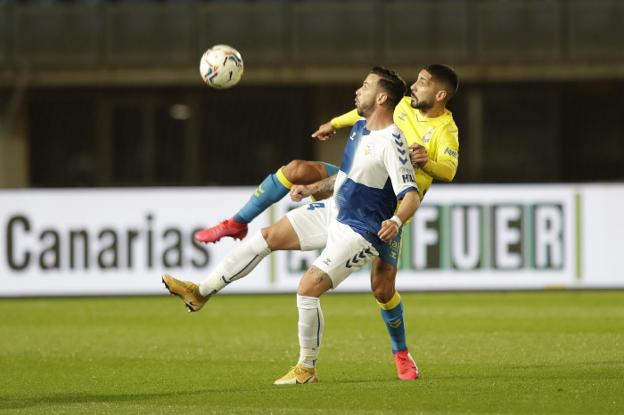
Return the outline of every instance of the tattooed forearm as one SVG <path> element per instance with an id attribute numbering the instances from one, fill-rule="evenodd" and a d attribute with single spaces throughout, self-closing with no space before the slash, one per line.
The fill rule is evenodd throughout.
<path id="1" fill-rule="evenodd" d="M 313 193 L 325 192 L 332 191 L 333 189 L 336 178 L 336 175 L 333 175 L 317 182 L 311 185 L 313 188 Z"/>

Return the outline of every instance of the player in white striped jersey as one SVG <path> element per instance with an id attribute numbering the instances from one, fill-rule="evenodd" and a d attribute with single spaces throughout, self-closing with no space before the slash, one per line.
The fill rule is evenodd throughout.
<path id="1" fill-rule="evenodd" d="M 334 188 L 335 198 L 306 205 L 292 211 L 279 221 L 246 240 L 211 272 L 208 278 L 199 285 L 178 280 L 168 275 L 163 276 L 163 281 L 171 293 L 181 297 L 190 311 L 199 311 L 207 300 L 231 282 L 245 276 L 269 253 L 276 250 L 308 250 L 324 248 L 321 254 L 303 276 L 297 289 L 298 323 L 300 351 L 299 361 L 282 377 L 276 380 L 275 384 L 313 383 L 318 381 L 315 368 L 323 333 L 324 322 L 320 305 L 320 296 L 329 289 L 335 288 L 354 271 L 364 265 L 397 236 L 403 223 L 413 216 L 420 203 L 414 173 L 405 139 L 393 120 L 394 107 L 402 98 L 406 87 L 404 81 L 395 73 L 383 68 L 373 68 L 357 91 L 355 101 L 358 112 L 364 119 L 355 124 L 349 137 Z M 397 200 L 402 201 L 397 209 Z"/>

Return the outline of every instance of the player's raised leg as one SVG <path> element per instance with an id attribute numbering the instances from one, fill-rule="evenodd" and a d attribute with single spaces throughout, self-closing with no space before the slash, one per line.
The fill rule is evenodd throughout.
<path id="1" fill-rule="evenodd" d="M 195 239 L 200 242 L 209 243 L 218 241 L 222 238 L 227 236 L 237 239 L 243 239 L 247 234 L 247 224 L 253 220 L 271 205 L 284 197 L 294 184 L 310 184 L 316 182 L 336 173 L 338 167 L 321 162 L 298 160 L 293 160 L 273 174 L 268 175 L 257 188 L 247 203 L 231 218 L 225 220 L 214 226 L 200 231 L 195 234 Z"/>
<path id="2" fill-rule="evenodd" d="M 170 293 L 181 298 L 185 304 L 189 312 L 199 311 L 212 296 L 229 284 L 247 275 L 268 255 L 273 251 L 280 250 L 295 250 L 300 249 L 299 239 L 288 219 L 284 217 L 268 228 L 263 229 L 252 236 L 231 252 L 213 269 L 208 277 L 199 285 L 192 282 L 178 280 L 167 274 L 161 279 Z"/>
<path id="3" fill-rule="evenodd" d="M 371 281 L 372 290 L 380 309 L 381 316 L 386 326 L 391 342 L 392 351 L 399 379 L 404 380 L 418 379 L 419 373 L 416 363 L 410 354 L 407 347 L 403 305 L 400 295 L 395 288 L 395 283 L 397 270 L 396 261 L 400 247 L 400 238 L 391 244 L 387 244 L 387 249 L 382 250 L 379 257 L 374 259 L 372 264 Z"/>

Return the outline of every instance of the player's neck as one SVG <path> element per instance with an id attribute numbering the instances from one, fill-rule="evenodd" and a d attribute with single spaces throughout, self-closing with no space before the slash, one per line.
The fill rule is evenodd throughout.
<path id="1" fill-rule="evenodd" d="M 385 108 L 377 108 L 371 115 L 366 118 L 366 128 L 371 131 L 384 129 L 393 123 L 393 117 L 392 112 L 387 111 Z"/>
<path id="2" fill-rule="evenodd" d="M 445 111 L 445 107 L 444 106 L 440 107 L 435 106 L 427 110 L 420 110 L 420 111 L 425 117 L 430 118 L 435 118 L 444 115 Z"/>

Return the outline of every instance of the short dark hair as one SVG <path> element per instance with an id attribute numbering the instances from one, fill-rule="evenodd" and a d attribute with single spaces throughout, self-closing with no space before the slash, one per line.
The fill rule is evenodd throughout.
<path id="1" fill-rule="evenodd" d="M 457 75 L 455 71 L 450 67 L 446 65 L 442 64 L 432 64 L 424 68 L 424 69 L 431 74 L 433 79 L 437 82 L 443 85 L 448 94 L 448 98 L 447 101 L 453 97 L 456 93 L 458 89 L 459 84 L 459 80 Z"/>
<path id="2" fill-rule="evenodd" d="M 388 101 L 392 108 L 396 107 L 396 106 L 406 94 L 407 90 L 407 84 L 395 71 L 382 67 L 375 67 L 371 69 L 370 73 L 374 74 L 380 77 L 379 84 L 388 94 Z"/>

